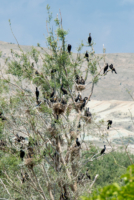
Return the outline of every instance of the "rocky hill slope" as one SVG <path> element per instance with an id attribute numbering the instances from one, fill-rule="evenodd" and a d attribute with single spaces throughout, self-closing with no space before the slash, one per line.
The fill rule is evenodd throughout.
<path id="1" fill-rule="evenodd" d="M 133 125 L 134 115 L 134 102 L 132 98 L 128 93 L 127 90 L 131 92 L 132 97 L 134 93 L 133 81 L 134 73 L 134 54 L 124 53 L 121 54 L 119 53 L 114 54 L 106 54 L 106 63 L 113 64 L 116 69 L 117 74 L 109 72 L 106 76 L 102 76 L 99 81 L 97 85 L 95 86 L 93 95 L 90 102 L 88 104 L 89 108 L 92 113 L 96 113 L 97 120 L 104 119 L 105 122 L 109 119 L 113 120 L 112 128 L 108 132 L 108 138 L 118 143 L 122 142 L 121 137 L 130 137 L 133 144 L 133 133 L 134 129 Z M 4 64 L 5 58 L 10 57 L 10 61 L 12 58 L 11 53 L 11 49 L 15 50 L 15 51 L 19 52 L 18 46 L 14 44 L 10 44 L 5 42 L 0 42 L 0 51 L 2 51 L 2 55 L 0 59 L 0 64 L 2 68 L 6 69 L 6 65 Z M 88 85 L 82 95 L 82 97 L 87 96 L 90 92 L 91 83 L 90 76 L 87 81 Z M 31 46 L 21 46 L 22 50 L 27 52 L 31 50 Z M 83 70 L 86 65 L 86 61 L 83 67 Z M 31 88 L 31 91 L 34 92 L 34 88 Z M 103 66 L 103 62 L 101 62 L 101 66 Z M 35 47 L 39 50 L 41 48 Z M 96 139 L 93 136 L 92 139 Z M 47 49 L 44 50 L 47 51 Z"/>

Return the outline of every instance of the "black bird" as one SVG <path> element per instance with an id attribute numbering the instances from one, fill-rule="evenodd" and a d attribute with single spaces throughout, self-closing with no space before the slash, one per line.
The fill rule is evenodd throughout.
<path id="1" fill-rule="evenodd" d="M 54 73 L 58 70 L 55 69 L 52 69 L 51 72 L 51 79 L 55 78 L 54 77 Z"/>
<path id="2" fill-rule="evenodd" d="M 66 191 L 63 195 L 63 192 L 60 197 L 60 200 L 69 200 L 69 198 L 67 196 Z"/>
<path id="3" fill-rule="evenodd" d="M 35 74 L 38 75 L 39 75 L 39 73 L 36 69 Z"/>
<path id="4" fill-rule="evenodd" d="M 80 80 L 80 79 L 79 75 L 76 75 L 76 83 L 79 84 Z"/>
<path id="5" fill-rule="evenodd" d="M 64 106 L 65 105 L 67 104 L 67 100 L 66 100 L 62 98 L 61 102 Z"/>
<path id="6" fill-rule="evenodd" d="M 88 41 L 89 45 L 91 45 L 92 37 L 91 38 L 91 33 L 89 33 Z"/>
<path id="7" fill-rule="evenodd" d="M 35 91 L 36 97 L 37 102 L 38 101 L 39 95 L 39 91 L 37 87 L 36 88 L 36 93 Z"/>
<path id="8" fill-rule="evenodd" d="M 79 93 L 78 95 L 75 99 L 75 102 L 78 102 L 79 98 Z"/>
<path id="9" fill-rule="evenodd" d="M 67 50 L 68 48 L 68 53 L 70 54 L 72 46 L 69 44 L 68 45 Z"/>
<path id="10" fill-rule="evenodd" d="M 81 124 L 79 120 L 79 123 L 77 127 L 77 128 L 81 128 Z"/>
<path id="11" fill-rule="evenodd" d="M 63 88 L 63 84 L 62 83 L 61 89 L 64 95 L 69 93 L 67 91 L 67 90 Z"/>
<path id="12" fill-rule="evenodd" d="M 52 69 L 51 72 L 51 74 L 56 72 L 57 70 L 56 69 Z"/>
<path id="13" fill-rule="evenodd" d="M 20 150 L 20 157 L 22 160 L 22 162 L 25 155 L 25 152 L 22 149 Z M 21 147 L 22 148 L 22 147 Z"/>
<path id="14" fill-rule="evenodd" d="M 80 84 L 85 85 L 85 81 L 81 75 L 81 77 Z"/>
<path id="15" fill-rule="evenodd" d="M 89 63 L 89 55 L 87 51 L 86 50 L 85 57 Z"/>
<path id="16" fill-rule="evenodd" d="M 90 113 L 89 108 L 86 108 L 85 115 L 85 116 L 90 117 L 92 116 L 91 111 Z"/>
<path id="17" fill-rule="evenodd" d="M 1 111 L 0 113 L 0 119 L 2 119 L 2 121 L 7 120 L 7 118 L 3 116 L 2 117 L 3 113 Z"/>
<path id="18" fill-rule="evenodd" d="M 0 146 L 6 146 L 6 142 L 2 140 L 0 140 Z"/>
<path id="19" fill-rule="evenodd" d="M 76 182 L 79 182 L 83 179 L 85 174 L 83 174 L 83 173 L 78 176 L 78 181 Z"/>
<path id="20" fill-rule="evenodd" d="M 87 168 L 86 175 L 88 178 L 89 179 L 91 180 L 91 176 L 88 174 L 88 170 Z"/>
<path id="21" fill-rule="evenodd" d="M 57 97 L 54 97 L 49 100 L 53 103 L 56 103 L 57 99 Z"/>
<path id="22" fill-rule="evenodd" d="M 117 73 L 114 67 L 113 68 L 113 64 L 112 63 L 109 67 L 112 71 L 113 74 L 113 70 L 117 75 Z"/>
<path id="23" fill-rule="evenodd" d="M 108 62 L 104 68 L 104 70 L 103 74 L 105 74 L 107 72 L 108 68 Z"/>
<path id="24" fill-rule="evenodd" d="M 108 125 L 107 129 L 109 129 L 109 126 L 110 128 L 112 124 L 112 120 L 108 120 L 107 123 L 108 121 L 107 127 Z"/>
<path id="25" fill-rule="evenodd" d="M 102 155 L 102 153 L 103 155 L 106 149 L 106 145 L 105 144 L 103 149 L 102 149 L 100 154 Z"/>
<path id="26" fill-rule="evenodd" d="M 80 146 L 81 145 L 79 141 L 78 142 L 78 138 L 76 138 L 76 142 L 77 146 Z"/>
<path id="27" fill-rule="evenodd" d="M 45 158 L 46 154 L 46 150 L 43 151 L 43 155 Z"/>
<path id="28" fill-rule="evenodd" d="M 24 140 L 26 139 L 22 136 L 18 137 L 21 139 L 19 140 Z"/>
<path id="29" fill-rule="evenodd" d="M 53 91 L 50 95 L 50 98 L 54 98 L 53 97 L 55 93 L 55 91 L 53 87 Z"/>
<path id="30" fill-rule="evenodd" d="M 20 142 L 23 140 L 24 140 L 26 139 L 22 136 L 19 136 L 17 133 L 16 136 L 15 141 Z"/>
<path id="31" fill-rule="evenodd" d="M 81 112 L 82 110 L 85 106 L 86 104 L 86 100 L 89 98 L 85 97 L 83 100 L 83 102 L 81 106 L 80 107 Z"/>
<path id="32" fill-rule="evenodd" d="M 23 174 L 21 172 L 22 179 L 22 183 L 23 183 L 27 180 L 28 180 L 29 177 L 27 173 Z"/>

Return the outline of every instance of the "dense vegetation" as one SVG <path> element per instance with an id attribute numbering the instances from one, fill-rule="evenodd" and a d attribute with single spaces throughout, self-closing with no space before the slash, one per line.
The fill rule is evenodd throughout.
<path id="1" fill-rule="evenodd" d="M 91 197 L 82 197 L 82 200 L 118 200 L 133 200 L 134 198 L 134 165 L 132 165 L 128 167 L 127 172 L 123 175 L 121 176 L 122 180 L 122 184 L 114 183 L 108 186 L 106 186 L 102 188 L 98 191 L 94 191 L 92 195 L 89 196 Z"/>

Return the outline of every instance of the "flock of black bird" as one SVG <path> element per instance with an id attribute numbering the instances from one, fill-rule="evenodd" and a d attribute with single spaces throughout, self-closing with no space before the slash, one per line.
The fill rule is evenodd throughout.
<path id="1" fill-rule="evenodd" d="M 75 102 L 80 102 L 82 103 L 80 109 L 80 111 L 82 111 L 86 104 L 86 102 L 88 98 L 86 96 L 83 100 L 82 97 L 79 93 L 78 95 L 75 99 Z M 113 64 L 109 65 L 107 63 L 104 69 L 104 74 L 106 74 L 108 70 L 108 66 L 111 70 L 113 74 L 114 71 L 117 75 L 117 73 L 114 67 L 113 68 Z M 82 76 L 80 78 L 77 74 L 76 76 L 76 83 L 79 85 L 85 85 L 85 81 Z M 28 155 L 30 158 L 34 155 L 34 151 L 31 143 L 29 141 L 28 148 Z M 56 103 L 57 99 L 55 96 L 55 90 L 53 87 L 53 90 L 51 94 L 49 95 L 50 99 L 50 101 L 54 103 L 55 101 Z M 25 156 L 25 151 L 23 150 L 23 146 L 21 146 L 20 149 L 20 157 L 22 162 Z M 19 136 L 17 133 L 16 136 L 15 141 L 20 143 L 21 142 L 26 139 L 22 136 Z M 68 95 L 68 91 L 63 87 L 63 83 L 60 88 L 63 94 L 64 95 Z M 36 88 L 35 94 L 36 96 L 36 101 L 39 102 L 39 97 L 40 93 L 37 87 Z M 23 174 L 21 173 L 23 183 L 26 181 L 24 180 L 28 180 L 28 175 L 27 173 Z M 89 110 L 89 108 L 86 108 L 85 112 L 85 116 L 89 117 L 93 116 L 92 115 Z M 71 52 L 72 46 L 69 43 L 67 48 L 69 55 Z M 107 129 L 109 129 L 110 128 L 112 124 L 112 120 L 108 120 Z M 91 45 L 92 40 L 91 35 L 92 34 L 89 34 L 88 41 L 89 45 Z M 79 147 L 81 146 L 81 143 L 80 143 L 78 138 L 76 138 L 76 146 Z M 8 120 L 4 117 L 2 112 L 0 112 L 0 119 L 4 120 Z M 104 147 L 101 151 L 100 153 L 101 155 L 105 153 L 106 147 L 106 145 L 104 145 Z M 78 176 L 78 181 L 82 180 L 84 178 L 84 174 L 80 174 L 82 175 Z M 58 70 L 54 69 L 52 70 L 51 71 L 51 78 L 53 78 L 54 74 L 54 73 Z M 66 195 L 67 194 L 62 194 L 61 199 L 66 200 L 68 199 Z M 85 56 L 87 60 L 88 62 L 89 60 L 89 55 L 87 51 L 86 50 Z M 7 144 L 1 140 L 0 142 L 0 146 L 4 146 Z M 88 179 L 91 179 L 91 177 L 88 173 L 88 169 L 87 168 L 86 175 Z M 63 104 L 64 104 L 68 103 L 63 99 L 59 101 Z M 81 125 L 80 120 L 77 128 L 81 129 Z M 36 141 L 32 144 L 37 145 L 37 143 Z M 58 115 L 57 118 L 58 120 Z M 45 154 L 46 156 L 46 153 Z"/>
<path id="2" fill-rule="evenodd" d="M 113 74 L 114 71 L 116 75 L 117 73 L 114 67 L 113 68 L 113 64 L 109 65 L 108 64 L 107 62 L 105 68 L 104 66 L 104 70 L 103 74 L 106 74 L 108 71 L 108 66 L 111 70 Z"/>
<path id="3" fill-rule="evenodd" d="M 76 75 L 76 83 L 79 85 L 85 85 L 85 81 L 82 76 L 80 78 L 79 75 Z"/>

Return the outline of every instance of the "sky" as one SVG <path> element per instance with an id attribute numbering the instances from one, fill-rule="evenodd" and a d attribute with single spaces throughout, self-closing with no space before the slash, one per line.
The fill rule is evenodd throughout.
<path id="1" fill-rule="evenodd" d="M 106 53 L 134 53 L 134 0 L 79 0 L 4 0 L 0 0 L 0 41 L 16 43 L 16 42 L 11 32 L 8 20 L 10 19 L 12 28 L 15 35 L 20 45 L 24 45 L 37 46 L 37 43 L 40 43 L 42 47 L 46 47 L 46 41 L 47 33 L 46 26 L 47 12 L 46 8 L 47 4 L 49 4 L 54 20 L 59 12 L 59 8 L 61 11 L 63 24 L 63 28 L 69 32 L 66 38 L 67 43 L 72 44 L 72 52 L 77 52 L 76 50 L 78 46 L 81 42 L 83 40 L 85 44 L 86 44 L 89 33 L 91 33 L 92 38 L 95 44 L 94 48 L 96 53 L 103 53 L 103 43 L 106 49 Z M 52 21 L 51 25 L 54 29 L 54 22 Z"/>

